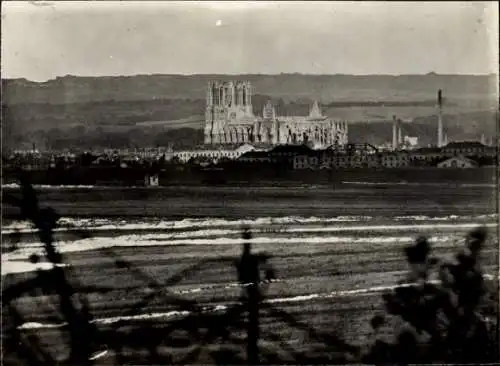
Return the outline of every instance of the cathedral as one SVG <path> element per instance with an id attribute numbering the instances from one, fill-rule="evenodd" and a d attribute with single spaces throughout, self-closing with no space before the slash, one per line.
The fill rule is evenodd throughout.
<path id="1" fill-rule="evenodd" d="M 278 145 L 283 144 L 308 144 L 315 148 L 325 148 L 332 145 L 338 146 L 347 144 L 347 121 L 335 121 L 323 115 L 316 101 L 312 106 L 308 116 L 277 116 L 274 106 L 269 102 L 263 107 L 262 116 L 254 115 L 252 105 L 252 89 L 249 81 L 227 82 L 209 82 L 207 93 L 207 103 L 206 107 L 204 139 L 206 145 L 220 145 L 245 143 Z"/>

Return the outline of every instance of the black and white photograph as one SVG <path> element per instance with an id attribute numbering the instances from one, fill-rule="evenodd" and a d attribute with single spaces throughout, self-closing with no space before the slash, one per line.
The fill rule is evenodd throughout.
<path id="1" fill-rule="evenodd" d="M 499 242 L 499 2 L 488 1 L 47 1 L 2 1 L 1 6 L 1 365 L 361 365 L 483 365 L 500 363 Z"/>

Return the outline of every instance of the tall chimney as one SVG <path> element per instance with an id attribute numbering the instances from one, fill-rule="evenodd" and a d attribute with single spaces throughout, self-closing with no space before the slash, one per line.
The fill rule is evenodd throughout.
<path id="1" fill-rule="evenodd" d="M 398 130 L 398 146 L 401 146 L 403 144 L 402 129 L 402 120 L 400 119 L 399 118 L 397 122 Z"/>
<path id="2" fill-rule="evenodd" d="M 392 137 L 392 146 L 393 150 L 397 150 L 398 146 L 398 122 L 395 115 L 393 115 Z"/>
<path id="3" fill-rule="evenodd" d="M 442 107 L 442 91 L 440 88 L 438 91 L 438 127 L 437 146 L 442 148 L 443 144 L 443 136 Z"/>

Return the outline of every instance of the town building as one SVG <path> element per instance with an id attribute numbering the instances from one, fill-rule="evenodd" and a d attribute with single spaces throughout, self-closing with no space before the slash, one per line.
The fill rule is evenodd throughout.
<path id="1" fill-rule="evenodd" d="M 458 142 L 451 142 L 442 148 L 443 154 L 448 157 L 457 156 L 492 156 L 496 154 L 496 150 L 494 147 L 488 146 L 476 141 L 462 141 Z"/>
<path id="2" fill-rule="evenodd" d="M 351 143 L 342 148 L 337 148 L 333 146 L 325 149 L 322 159 L 322 165 L 331 165 L 332 168 L 344 168 L 373 167 L 379 165 L 379 151 L 375 146 L 365 143 Z"/>
<path id="3" fill-rule="evenodd" d="M 473 168 L 478 167 L 478 163 L 471 159 L 467 158 L 463 156 L 455 156 L 450 158 L 449 158 L 437 164 L 438 169 L 439 168 Z"/>
<path id="4" fill-rule="evenodd" d="M 349 144 L 339 148 L 331 146 L 323 150 L 306 150 L 298 154 L 293 157 L 293 165 L 294 169 L 328 169 L 351 168 L 371 168 L 380 166 L 380 154 L 375 146 L 366 144 Z"/>
<path id="5" fill-rule="evenodd" d="M 400 151 L 398 152 L 386 152 L 381 154 L 380 159 L 380 165 L 385 168 L 402 168 L 410 166 L 411 162 L 410 155 L 407 151 Z"/>
<path id="6" fill-rule="evenodd" d="M 307 154 L 297 155 L 293 157 L 293 169 L 296 170 L 310 169 L 315 170 L 322 167 L 319 165 L 320 159 L 317 153 L 311 153 Z"/>
<path id="7" fill-rule="evenodd" d="M 261 116 L 254 115 L 252 103 L 252 88 L 250 82 L 246 81 L 230 82 L 210 82 L 207 91 L 205 120 L 204 141 L 206 145 L 221 145 L 245 143 L 265 143 L 273 145 L 286 144 L 309 144 L 316 148 L 323 148 L 330 145 L 347 145 L 348 126 L 346 121 L 337 121 L 323 115 L 317 101 L 312 106 L 308 116 L 277 116 L 275 108 L 269 101 L 264 107 Z"/>
<path id="8" fill-rule="evenodd" d="M 240 156 L 237 161 L 239 162 L 246 163 L 270 163 L 274 162 L 269 155 L 270 154 L 266 151 L 249 151 Z"/>
<path id="9" fill-rule="evenodd" d="M 169 160 L 176 159 L 181 162 L 185 163 L 193 159 L 215 161 L 215 162 L 223 159 L 228 160 L 235 160 L 244 154 L 248 152 L 256 150 L 254 146 L 250 144 L 242 144 L 239 146 L 226 146 L 226 148 L 214 148 L 206 147 L 193 150 L 187 150 L 172 152 L 167 154 L 167 159 Z"/>
<path id="10" fill-rule="evenodd" d="M 437 147 L 424 147 L 411 151 L 409 156 L 410 160 L 412 166 L 435 166 L 438 162 L 442 160 L 444 155 L 442 149 Z"/>

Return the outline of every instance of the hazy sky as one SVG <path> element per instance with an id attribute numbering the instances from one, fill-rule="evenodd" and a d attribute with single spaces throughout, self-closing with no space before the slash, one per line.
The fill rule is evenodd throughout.
<path id="1" fill-rule="evenodd" d="M 353 2 L 170 2 L 97 2 L 66 3 L 2 2 L 2 77 L 22 77 L 39 81 L 68 74 L 89 76 L 100 75 L 228 73 L 256 73 L 373 74 L 441 73 L 482 74 L 498 71 L 498 2 L 490 2 L 397 3 Z"/>

